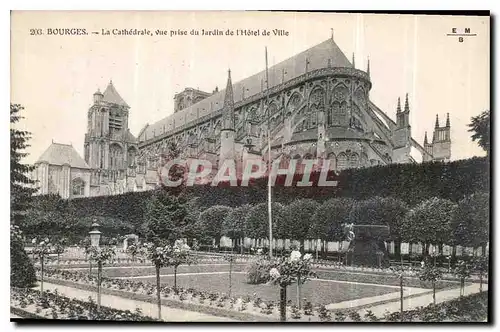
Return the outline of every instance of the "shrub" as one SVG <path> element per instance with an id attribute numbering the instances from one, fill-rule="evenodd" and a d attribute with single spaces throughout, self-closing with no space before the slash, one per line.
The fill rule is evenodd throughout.
<path id="1" fill-rule="evenodd" d="M 304 314 L 309 316 L 313 315 L 313 306 L 311 301 L 305 301 L 304 304 Z"/>
<path id="2" fill-rule="evenodd" d="M 11 262 L 11 268 L 10 281 L 11 287 L 27 288 L 34 287 L 36 283 L 35 269 L 26 252 L 25 252 L 21 233 L 16 226 L 11 226 L 11 233 L 10 254 Z"/>
<path id="3" fill-rule="evenodd" d="M 371 310 L 367 310 L 364 316 L 364 319 L 370 322 L 375 322 L 380 320 L 375 316 Z"/>
<path id="4" fill-rule="evenodd" d="M 362 321 L 361 317 L 357 311 L 355 310 L 349 310 L 347 314 L 350 319 L 355 322 L 359 322 Z"/>
<path id="5" fill-rule="evenodd" d="M 295 304 L 293 307 L 292 305 L 292 312 L 291 317 L 294 319 L 300 319 L 301 317 L 301 313 L 299 309 Z"/>
<path id="6" fill-rule="evenodd" d="M 259 284 L 267 282 L 269 279 L 269 261 L 263 258 L 257 260 L 250 263 L 247 268 L 247 282 L 250 284 Z"/>
<path id="7" fill-rule="evenodd" d="M 336 311 L 335 314 L 335 321 L 341 321 L 339 322 L 345 321 L 346 317 L 345 313 L 342 311 Z"/>
<path id="8" fill-rule="evenodd" d="M 331 321 L 331 314 L 329 310 L 323 305 L 321 305 L 318 311 L 318 315 L 321 321 Z"/>

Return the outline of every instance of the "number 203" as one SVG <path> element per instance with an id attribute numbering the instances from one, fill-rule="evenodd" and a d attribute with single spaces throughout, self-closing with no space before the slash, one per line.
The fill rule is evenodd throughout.
<path id="1" fill-rule="evenodd" d="M 42 35 L 43 33 L 42 29 L 30 29 L 30 35 L 34 36 L 35 35 Z"/>

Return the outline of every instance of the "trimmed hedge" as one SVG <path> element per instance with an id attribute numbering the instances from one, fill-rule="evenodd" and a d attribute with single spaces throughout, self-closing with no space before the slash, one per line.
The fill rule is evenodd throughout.
<path id="1" fill-rule="evenodd" d="M 278 177 L 273 192 L 274 201 L 286 204 L 301 198 L 312 198 L 320 202 L 333 197 L 349 197 L 359 200 L 377 196 L 385 197 L 396 196 L 411 206 L 431 197 L 438 197 L 457 202 L 465 196 L 478 192 L 490 192 L 489 158 L 483 157 L 474 158 L 446 163 L 440 162 L 432 162 L 417 164 L 398 164 L 346 170 L 337 175 L 330 173 L 327 180 L 338 180 L 338 187 L 317 187 L 319 173 L 311 174 L 312 187 L 283 186 L 285 176 Z M 147 201 L 156 192 L 153 190 L 144 192 L 133 192 L 120 195 L 81 198 L 65 201 L 50 201 L 48 197 L 40 196 L 34 200 L 46 200 L 45 205 L 50 205 L 58 210 L 71 210 L 79 216 L 98 216 L 115 218 L 136 226 L 141 225 Z M 187 194 L 198 198 L 201 205 L 207 207 L 216 205 L 237 206 L 261 203 L 267 201 L 267 177 L 251 180 L 249 187 L 231 187 L 226 183 L 221 183 L 217 186 L 205 185 L 185 187 Z M 169 190 L 178 190 L 178 188 L 170 188 Z M 295 178 L 294 183 L 298 180 L 300 176 Z"/>

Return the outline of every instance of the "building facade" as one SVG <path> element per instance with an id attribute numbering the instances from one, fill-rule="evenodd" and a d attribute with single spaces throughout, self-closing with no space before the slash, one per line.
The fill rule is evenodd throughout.
<path id="1" fill-rule="evenodd" d="M 233 84 L 229 70 L 226 89 L 219 91 L 217 87 L 210 93 L 188 88 L 174 96 L 174 113 L 158 122 L 145 125 L 136 138 L 128 130 L 129 107 L 110 83 L 104 93 L 95 92 L 93 105 L 88 112 L 88 128 L 85 138 L 85 160 L 90 170 L 89 196 L 153 189 L 158 183 L 158 169 L 163 165 L 169 144 L 174 143 L 181 149 L 183 159 L 193 158 L 210 160 L 215 168 L 225 160 L 232 159 L 238 164 L 252 158 L 267 159 L 268 140 L 271 143 L 271 159 L 329 159 L 331 168 L 336 170 L 394 163 L 416 163 L 415 153 L 424 161 L 440 160 L 448 161 L 451 156 L 450 123 L 448 115 L 445 127 L 440 127 L 437 117 L 431 144 L 425 136 L 423 147 L 412 138 L 410 119 L 411 106 L 406 94 L 403 107 L 398 97 L 395 122 L 370 100 L 371 79 L 369 60 L 364 71 L 354 67 L 354 58 L 350 61 L 331 38 L 268 69 L 238 82 Z"/>

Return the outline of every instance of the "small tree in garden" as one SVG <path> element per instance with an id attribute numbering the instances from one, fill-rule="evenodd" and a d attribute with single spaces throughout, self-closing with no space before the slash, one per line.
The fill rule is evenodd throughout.
<path id="1" fill-rule="evenodd" d="M 138 253 L 139 255 L 139 249 L 138 245 L 134 244 L 132 244 L 127 247 L 127 253 L 131 258 L 133 263 L 134 262 L 136 257 Z"/>
<path id="2" fill-rule="evenodd" d="M 486 246 L 489 241 L 490 209 L 490 197 L 489 193 L 483 193 L 479 192 L 465 197 L 459 201 L 451 222 L 451 227 L 453 231 L 453 237 L 456 244 L 463 246 L 468 246 L 476 248 L 481 246 L 485 252 Z"/>
<path id="3" fill-rule="evenodd" d="M 232 209 L 227 206 L 216 205 L 209 208 L 202 212 L 199 216 L 199 222 L 202 229 L 203 233 L 211 237 L 215 240 L 215 245 L 218 246 L 220 245 L 221 234 L 223 231 L 222 227 L 225 219 Z"/>
<path id="4" fill-rule="evenodd" d="M 245 235 L 251 238 L 258 239 L 269 239 L 269 243 L 273 243 L 269 236 L 268 207 L 268 203 L 260 203 L 251 207 L 248 212 L 245 219 Z M 283 214 L 284 208 L 282 204 L 275 202 L 273 202 L 271 206 L 273 219 L 272 228 L 273 238 L 286 238 L 283 232 L 284 219 Z"/>
<path id="5" fill-rule="evenodd" d="M 484 256 L 475 257 L 473 261 L 473 270 L 479 275 L 480 283 L 480 292 L 482 292 L 483 288 L 483 278 L 488 272 L 488 257 L 483 255 Z"/>
<path id="6" fill-rule="evenodd" d="M 36 257 L 40 260 L 41 266 L 41 278 L 40 289 L 43 294 L 44 271 L 44 265 L 45 261 L 51 250 L 51 246 L 50 242 L 48 238 L 46 238 L 46 239 L 38 243 L 35 240 L 34 245 L 33 251 L 35 256 Z"/>
<path id="7" fill-rule="evenodd" d="M 300 246 L 299 251 L 304 252 L 304 245 L 305 241 L 308 237 L 310 228 L 314 221 L 313 217 L 319 205 L 315 200 L 309 199 L 299 199 L 288 205 L 284 211 L 284 217 L 287 222 L 283 225 L 285 235 L 288 235 L 292 239 L 300 241 Z"/>
<path id="8" fill-rule="evenodd" d="M 91 247 L 90 252 L 90 259 L 96 261 L 98 269 L 97 272 L 97 307 L 99 311 L 101 304 L 101 286 L 102 272 L 102 268 L 104 264 L 112 262 L 116 254 L 113 248 L 107 247 Z"/>
<path id="9" fill-rule="evenodd" d="M 92 261 L 89 257 L 89 255 L 91 251 L 91 241 L 89 237 L 85 237 L 80 243 L 84 250 L 85 256 L 85 260 L 88 260 L 89 262 L 89 277 L 91 277 L 92 273 Z"/>
<path id="10" fill-rule="evenodd" d="M 245 220 L 247 215 L 251 207 L 250 205 L 244 205 L 239 207 L 235 208 L 228 213 L 224 219 L 222 225 L 222 234 L 236 241 L 236 239 L 241 238 L 240 250 L 243 255 L 243 239 L 245 236 L 245 227 L 246 229 Z"/>
<path id="11" fill-rule="evenodd" d="M 157 302 L 158 310 L 158 319 L 161 320 L 161 296 L 160 273 L 160 269 L 165 266 L 169 261 L 170 257 L 169 256 L 171 249 L 169 245 L 161 246 L 157 246 L 152 243 L 146 243 L 142 249 L 144 255 L 152 262 L 155 267 L 156 273 Z"/>
<path id="12" fill-rule="evenodd" d="M 435 197 L 422 202 L 409 211 L 406 215 L 401 228 L 402 234 L 402 239 L 410 243 L 416 243 L 421 242 L 424 246 L 423 255 L 426 257 L 430 243 L 435 244 L 449 243 L 451 236 L 451 229 L 450 224 L 456 208 L 456 204 L 448 200 Z"/>
<path id="13" fill-rule="evenodd" d="M 67 239 L 65 238 L 61 238 L 57 241 L 56 242 L 54 248 L 54 250 L 57 255 L 57 263 L 59 264 L 60 259 L 60 255 L 63 254 L 67 245 Z"/>
<path id="14" fill-rule="evenodd" d="M 89 237 L 85 237 L 80 243 L 81 247 L 84 249 L 85 257 L 86 261 L 88 258 L 88 254 L 90 253 L 91 243 L 90 239 Z"/>
<path id="15" fill-rule="evenodd" d="M 176 240 L 173 247 L 167 246 L 167 254 L 168 258 L 166 266 L 172 266 L 174 269 L 174 291 L 177 292 L 177 270 L 179 266 L 185 264 L 190 265 L 196 262 L 194 258 L 190 251 L 190 247 L 182 240 Z"/>
<path id="16" fill-rule="evenodd" d="M 311 255 L 304 255 L 304 257 L 297 251 L 293 251 L 289 258 L 284 257 L 276 258 L 270 261 L 269 279 L 269 283 L 280 286 L 280 321 L 286 321 L 286 306 L 287 302 L 286 295 L 286 288 L 296 281 L 297 283 L 299 276 L 302 284 L 303 282 L 316 275 L 311 270 Z"/>
<path id="17" fill-rule="evenodd" d="M 403 323 L 404 319 L 404 301 L 403 303 L 404 295 L 404 287 L 403 289 L 404 282 L 404 278 L 408 276 L 408 277 L 413 275 L 413 273 L 411 267 L 407 269 L 406 269 L 402 266 L 397 265 L 390 268 L 395 275 L 396 275 L 400 282 L 400 318 Z"/>
<path id="18" fill-rule="evenodd" d="M 466 262 L 462 260 L 459 260 L 455 269 L 455 274 L 460 280 L 460 297 L 463 297 L 464 293 L 465 284 L 465 280 L 470 277 L 470 269 Z"/>
<path id="19" fill-rule="evenodd" d="M 228 296 L 231 297 L 232 285 L 232 268 L 233 264 L 236 260 L 236 256 L 232 254 L 230 254 L 224 256 L 224 259 L 229 262 L 229 287 Z"/>
<path id="20" fill-rule="evenodd" d="M 292 251 L 290 258 L 293 261 L 302 261 L 298 264 L 297 273 L 297 305 L 299 309 L 302 309 L 301 298 L 301 288 L 303 284 L 307 281 L 308 277 L 312 276 L 311 268 L 310 264 L 312 259 L 312 254 L 305 254 L 302 258 L 299 251 Z"/>
<path id="21" fill-rule="evenodd" d="M 423 267 L 419 272 L 419 279 L 423 281 L 428 281 L 432 282 L 433 294 L 433 303 L 435 306 L 436 302 L 436 282 L 442 279 L 442 274 L 440 270 L 434 265 L 436 264 L 431 264 L 429 260 L 428 260 L 424 262 Z"/>

